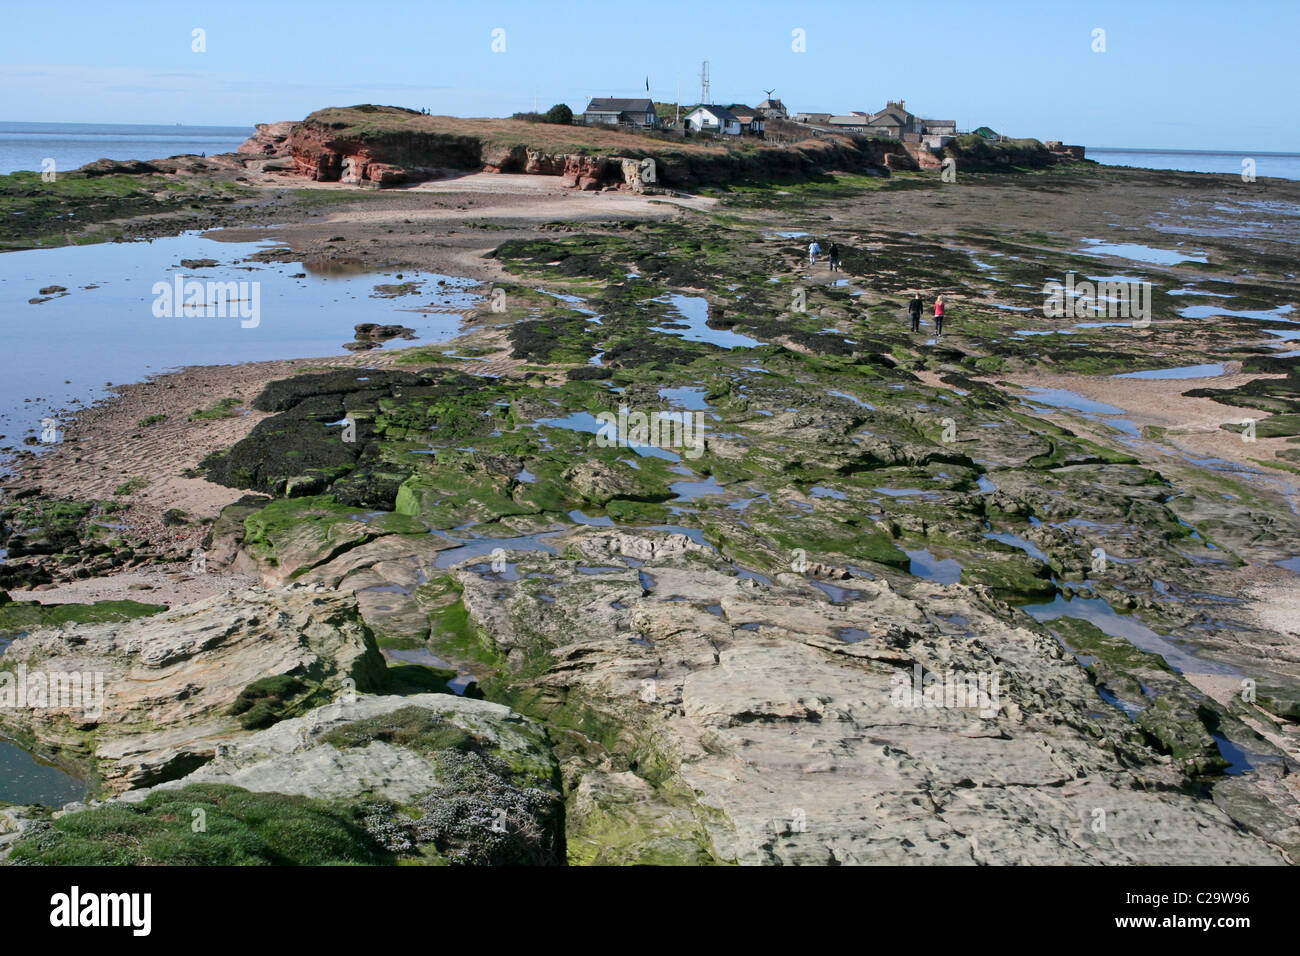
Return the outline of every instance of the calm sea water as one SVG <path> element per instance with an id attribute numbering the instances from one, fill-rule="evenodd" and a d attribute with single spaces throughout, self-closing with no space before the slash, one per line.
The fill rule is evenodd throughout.
<path id="1" fill-rule="evenodd" d="M 1300 180 L 1300 154 L 1271 152 L 1170 150 L 1087 147 L 1086 158 L 1108 165 L 1200 172 L 1242 174 L 1244 160 L 1253 160 L 1255 176 Z"/>
<path id="2" fill-rule="evenodd" d="M 250 127 L 221 127 L 172 125 L 64 124 L 0 122 L 0 175 L 20 170 L 42 170 L 45 159 L 54 159 L 55 171 L 69 171 L 101 158 L 121 160 L 151 160 L 181 154 L 213 154 L 233 151 L 255 131 Z"/>

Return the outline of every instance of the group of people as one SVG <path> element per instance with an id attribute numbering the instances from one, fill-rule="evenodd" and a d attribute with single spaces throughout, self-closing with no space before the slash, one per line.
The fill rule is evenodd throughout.
<path id="1" fill-rule="evenodd" d="M 912 333 L 919 333 L 921 316 L 924 306 L 922 295 L 918 291 L 909 303 L 908 308 Z M 945 304 L 943 296 L 939 295 L 935 300 L 933 313 L 936 338 L 942 336 L 945 313 Z M 840 271 L 840 251 L 838 245 L 833 242 L 827 251 L 830 272 Z M 809 266 L 815 265 L 822 252 L 822 248 L 817 240 L 813 239 L 808 246 Z"/>
<path id="2" fill-rule="evenodd" d="M 840 252 L 837 243 L 832 243 L 827 251 L 830 271 L 840 271 Z M 810 265 L 815 265 L 818 257 L 822 251 L 820 244 L 815 239 L 810 242 L 809 249 L 809 259 Z"/>
<path id="3" fill-rule="evenodd" d="M 921 295 L 918 291 L 909 303 L 908 310 L 911 322 L 911 332 L 920 333 L 920 320 L 923 309 L 923 300 Z M 944 297 L 940 295 L 935 298 L 934 309 L 935 338 L 942 337 L 945 309 Z"/>

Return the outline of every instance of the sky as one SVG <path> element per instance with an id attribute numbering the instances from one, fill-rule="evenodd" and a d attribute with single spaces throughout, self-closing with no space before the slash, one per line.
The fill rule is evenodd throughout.
<path id="1" fill-rule="evenodd" d="M 884 3 L 877 0 L 656 0 L 652 3 L 494 1 L 490 3 L 224 0 L 220 3 L 64 0 L 50 4 L 9 1 L 0 38 L 0 121 L 170 124 L 242 126 L 298 118 L 325 106 L 380 103 L 464 116 L 499 116 L 563 102 L 580 112 L 590 96 L 644 96 L 647 76 L 654 99 L 698 103 L 702 60 L 709 60 L 713 101 L 755 105 L 771 87 L 791 111 L 873 111 L 898 98 L 923 118 L 955 119 L 960 130 L 986 125 L 1004 134 L 1100 146 L 1300 152 L 1300 83 L 1295 70 L 1300 0 L 1253 0 L 1246 4 L 1189 0 L 925 0 L 919 3 Z"/>

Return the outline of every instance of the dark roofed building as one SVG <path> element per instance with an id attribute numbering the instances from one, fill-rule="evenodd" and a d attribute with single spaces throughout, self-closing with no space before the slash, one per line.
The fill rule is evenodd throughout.
<path id="1" fill-rule="evenodd" d="M 900 139 L 907 133 L 919 134 L 922 130 L 921 120 L 907 110 L 904 101 L 888 101 L 886 108 L 872 115 L 865 124 L 873 130 Z"/>
<path id="2" fill-rule="evenodd" d="M 592 99 L 584 112 L 584 122 L 588 125 L 606 124 L 611 125 L 630 125 L 653 128 L 657 128 L 659 123 L 652 99 L 646 98 L 630 99 L 609 97 Z"/>

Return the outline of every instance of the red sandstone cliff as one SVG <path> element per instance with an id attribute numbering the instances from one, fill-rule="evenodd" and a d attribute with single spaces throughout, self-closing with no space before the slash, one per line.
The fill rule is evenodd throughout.
<path id="1" fill-rule="evenodd" d="M 569 188 L 588 190 L 615 188 L 651 193 L 665 186 L 670 188 L 805 175 L 834 170 L 887 174 L 889 169 L 916 169 L 918 160 L 898 143 L 845 137 L 744 150 L 623 135 L 624 141 L 614 148 L 629 148 L 630 155 L 549 151 L 520 143 L 502 146 L 498 129 L 491 138 L 457 132 L 444 118 L 428 118 L 408 110 L 386 107 L 356 107 L 319 112 L 303 122 L 262 124 L 239 151 L 249 167 L 294 172 L 313 180 L 382 186 L 433 179 L 463 170 L 556 175 Z M 582 131 L 573 131 L 562 139 L 581 141 Z M 592 132 L 593 141 L 614 135 L 604 131 Z M 521 139 L 535 133 L 521 123 Z M 534 134 L 543 141 L 549 132 L 543 129 Z M 469 120 L 466 125 L 501 122 Z"/>

